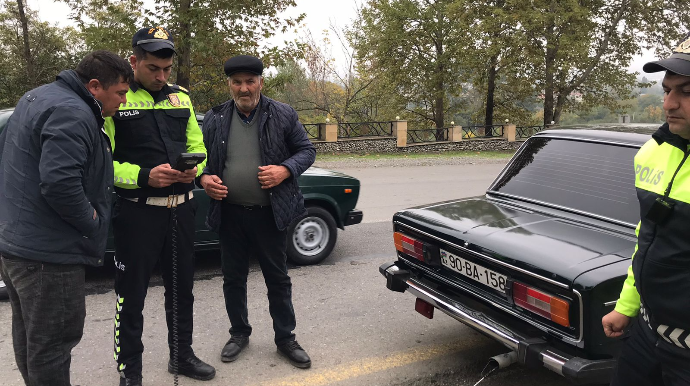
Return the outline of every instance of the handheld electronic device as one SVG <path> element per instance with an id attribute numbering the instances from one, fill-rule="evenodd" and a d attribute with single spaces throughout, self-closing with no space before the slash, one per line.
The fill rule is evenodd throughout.
<path id="1" fill-rule="evenodd" d="M 197 165 L 205 160 L 206 156 L 204 153 L 181 153 L 178 157 L 173 168 L 180 171 L 183 171 L 194 168 Z"/>

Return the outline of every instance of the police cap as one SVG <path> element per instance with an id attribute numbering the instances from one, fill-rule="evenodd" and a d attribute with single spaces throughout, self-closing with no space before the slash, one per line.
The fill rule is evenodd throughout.
<path id="1" fill-rule="evenodd" d="M 226 75 L 229 76 L 236 73 L 243 72 L 249 73 L 257 75 L 262 75 L 263 69 L 264 67 L 262 61 L 258 58 L 253 56 L 247 55 L 239 55 L 230 58 L 225 62 L 224 69 Z"/>
<path id="2" fill-rule="evenodd" d="M 647 63 L 643 66 L 643 70 L 648 73 L 651 73 L 663 71 L 670 71 L 677 74 L 685 76 L 690 76 L 690 34 L 688 34 L 680 45 L 674 49 L 672 55 L 665 59 Z"/>
<path id="3" fill-rule="evenodd" d="M 165 49 L 169 49 L 175 51 L 173 39 L 171 34 L 166 28 L 159 26 L 143 28 L 135 33 L 132 40 L 132 48 L 140 47 L 147 52 L 153 52 Z"/>

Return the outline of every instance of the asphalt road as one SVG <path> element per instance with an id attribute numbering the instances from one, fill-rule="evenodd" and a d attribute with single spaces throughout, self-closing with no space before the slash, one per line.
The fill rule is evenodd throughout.
<path id="1" fill-rule="evenodd" d="M 297 318 L 297 339 L 312 357 L 313 365 L 309 370 L 296 369 L 277 354 L 273 343 L 271 321 L 268 311 L 265 286 L 257 265 L 252 266 L 248 282 L 250 323 L 255 327 L 249 345 L 236 362 L 228 364 L 220 362 L 219 353 L 228 337 L 229 324 L 225 314 L 217 254 L 210 253 L 200 256 L 197 267 L 194 346 L 197 355 L 217 368 L 217 378 L 208 382 L 199 382 L 184 378 L 180 378 L 180 385 L 227 385 L 248 386 L 387 385 L 404 386 L 475 385 L 488 357 L 507 351 L 504 347 L 438 312 L 431 321 L 416 313 L 413 296 L 388 291 L 378 271 L 379 265 L 394 259 L 390 218 L 396 210 L 425 203 L 481 194 L 503 166 L 499 163 L 487 165 L 442 165 L 418 167 L 341 169 L 346 173 L 360 178 L 363 188 L 358 207 L 364 211 L 364 223 L 339 231 L 339 240 L 333 253 L 320 266 L 292 267 L 293 297 Z M 76 385 L 116 385 L 118 381 L 112 356 L 112 338 L 114 306 L 111 270 L 89 271 L 86 326 L 83 339 L 73 352 L 72 383 Z M 147 298 L 144 333 L 144 385 L 171 385 L 174 379 L 166 372 L 167 350 L 161 279 L 154 278 Z M 488 378 L 479 385 L 567 385 L 562 378 L 545 369 L 527 369 L 514 365 Z M 23 385 L 12 354 L 9 304 L 3 301 L 0 305 L 0 362 L 0 386 Z"/>

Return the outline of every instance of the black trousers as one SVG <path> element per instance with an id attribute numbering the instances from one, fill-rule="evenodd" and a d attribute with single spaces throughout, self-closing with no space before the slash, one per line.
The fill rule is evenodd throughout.
<path id="1" fill-rule="evenodd" d="M 12 340 L 17 366 L 27 386 L 70 386 L 70 377 L 71 351 L 82 338 L 85 316 L 85 293 L 84 289 L 85 271 L 83 265 L 68 265 L 44 263 L 6 255 L 1 258 L 0 273 L 6 285 L 12 310 Z"/>
<path id="2" fill-rule="evenodd" d="M 690 386 L 690 350 L 682 349 L 667 342 L 653 331 L 649 327 L 640 315 L 631 329 L 631 335 L 623 345 L 621 352 L 611 384 L 613 386 Z"/>
<path id="3" fill-rule="evenodd" d="M 115 290 L 117 297 L 114 337 L 115 343 L 115 357 L 119 371 L 129 378 L 141 377 L 142 369 L 142 355 L 144 347 L 141 339 L 144 321 L 142 313 L 150 278 L 157 263 L 160 263 L 165 290 L 165 309 L 168 332 L 168 340 L 171 358 L 173 350 L 173 287 L 177 290 L 177 306 L 179 357 L 192 355 L 193 309 L 194 242 L 196 203 L 194 199 L 179 205 L 175 210 L 177 234 L 173 235 L 173 210 L 166 207 L 153 206 L 118 198 L 113 213 L 113 227 L 115 239 L 115 263 L 116 267 Z M 176 238 L 177 260 L 173 259 L 173 242 Z M 176 286 L 172 284 L 176 270 Z"/>
<path id="4" fill-rule="evenodd" d="M 292 284 L 287 272 L 286 251 L 286 230 L 281 231 L 276 228 L 273 212 L 270 207 L 250 208 L 223 203 L 220 236 L 222 255 L 223 289 L 228 316 L 231 323 L 230 335 L 250 336 L 252 329 L 248 319 L 247 300 L 247 281 L 250 257 L 255 257 L 260 265 L 268 291 L 269 311 L 272 318 L 275 335 L 275 343 L 279 345 L 295 339 L 293 332 L 296 326 L 295 315 L 292 302 Z"/>

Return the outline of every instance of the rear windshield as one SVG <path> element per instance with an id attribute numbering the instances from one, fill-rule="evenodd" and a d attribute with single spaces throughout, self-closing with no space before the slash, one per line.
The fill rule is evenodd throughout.
<path id="1" fill-rule="evenodd" d="M 639 207 L 635 192 L 634 157 L 638 149 L 633 147 L 551 138 L 532 138 L 511 165 L 505 174 L 498 179 L 491 190 L 585 212 L 633 224 L 639 222 Z"/>

